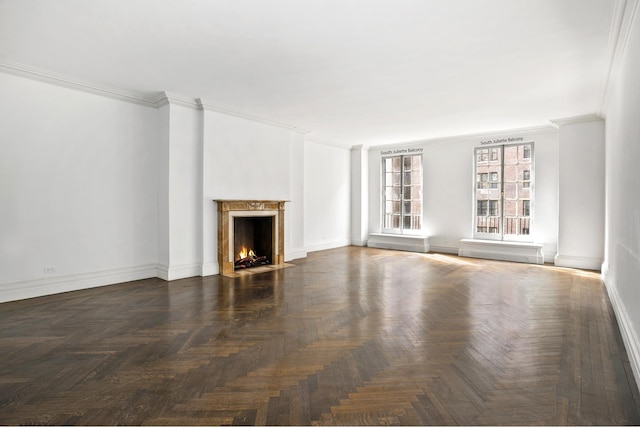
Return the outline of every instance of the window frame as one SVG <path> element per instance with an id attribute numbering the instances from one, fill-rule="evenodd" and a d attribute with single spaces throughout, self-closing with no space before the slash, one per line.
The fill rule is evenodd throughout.
<path id="1" fill-rule="evenodd" d="M 535 145 L 533 140 L 511 144 L 495 145 L 489 148 L 485 147 L 474 147 L 473 156 L 473 173 L 474 179 L 472 195 L 472 235 L 474 239 L 522 242 L 532 242 L 535 205 L 534 189 L 535 183 Z M 505 179 L 504 175 L 505 169 L 505 152 L 507 147 L 522 147 L 522 157 L 518 156 L 518 165 L 529 163 L 529 180 L 524 180 L 525 173 L 517 172 L 515 184 L 522 183 L 517 186 L 518 196 L 515 200 L 516 217 L 517 219 L 515 229 L 521 231 L 526 230 L 528 234 L 518 234 L 508 233 L 505 227 L 513 229 L 513 215 L 507 216 L 505 212 Z M 486 172 L 478 167 L 491 167 L 500 165 L 500 171 L 498 175 L 498 182 L 491 180 L 492 171 Z M 483 160 L 479 154 L 485 150 L 491 154 L 495 148 L 500 152 L 497 161 L 490 155 L 491 161 Z M 497 183 L 496 188 L 490 184 L 486 187 L 478 185 L 480 182 L 477 177 L 485 173 L 489 175 L 488 183 Z M 478 199 L 478 192 L 494 192 L 499 190 L 498 198 Z M 498 215 L 490 215 L 496 212 L 490 207 L 492 200 L 496 200 Z M 520 191 L 528 192 L 528 198 L 521 198 Z M 525 200 L 528 201 L 528 216 L 524 215 L 525 211 Z M 481 207 L 480 201 L 486 201 L 486 209 Z M 489 232 L 497 228 L 498 233 Z M 510 221 L 505 225 L 506 218 Z M 511 203 L 515 199 L 509 199 Z M 481 209 L 480 215 L 477 209 Z"/>
<path id="2" fill-rule="evenodd" d="M 421 154 L 396 154 L 381 157 L 381 214 L 380 218 L 381 230 L 382 234 L 411 235 L 422 235 L 422 231 L 424 226 L 424 199 L 423 195 L 424 185 L 424 156 Z M 399 157 L 401 168 L 399 173 L 400 177 L 400 185 L 399 183 L 400 193 L 399 200 L 387 200 L 386 193 L 386 160 Z M 407 187 L 412 189 L 419 184 L 420 212 L 419 216 L 420 228 L 416 229 L 403 227 L 406 218 L 405 203 L 409 203 L 414 201 L 414 199 L 405 200 L 405 192 Z M 419 183 L 415 183 L 405 184 L 405 173 L 404 158 L 419 157 L 420 173 L 420 179 Z M 385 214 L 386 216 L 386 202 L 394 203 L 399 201 L 400 207 L 399 228 L 390 227 L 386 227 Z"/>

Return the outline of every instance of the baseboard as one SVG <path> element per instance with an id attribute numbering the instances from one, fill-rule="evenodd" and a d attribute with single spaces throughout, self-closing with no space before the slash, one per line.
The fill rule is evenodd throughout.
<path id="1" fill-rule="evenodd" d="M 459 247 L 457 246 L 436 245 L 430 244 L 430 252 L 453 254 L 457 255 L 459 251 Z"/>
<path id="2" fill-rule="evenodd" d="M 391 234 L 371 233 L 368 240 L 367 245 L 368 247 L 416 252 L 424 253 L 429 252 L 430 248 L 429 243 L 429 237 L 425 236 L 412 236 Z"/>
<path id="3" fill-rule="evenodd" d="M 549 263 L 553 262 L 554 259 L 557 254 L 555 251 L 545 251 L 543 248 L 543 254 L 545 262 Z"/>
<path id="4" fill-rule="evenodd" d="M 208 276 L 215 275 L 219 274 L 219 268 L 218 263 L 209 262 L 207 263 L 203 263 L 201 266 L 200 271 L 200 275 L 203 277 Z"/>
<path id="5" fill-rule="evenodd" d="M 367 240 L 364 240 L 352 239 L 350 244 L 353 246 L 366 247 L 367 245 Z"/>
<path id="6" fill-rule="evenodd" d="M 339 241 L 317 244 L 307 245 L 306 248 L 307 252 L 313 252 L 337 248 L 341 247 L 350 246 L 350 240 L 343 240 Z"/>
<path id="7" fill-rule="evenodd" d="M 554 259 L 554 265 L 560 267 L 565 267 L 581 269 L 586 269 L 591 270 L 600 271 L 602 266 L 603 261 L 602 258 L 589 257 L 575 256 L 569 256 L 565 255 L 557 254 Z"/>
<path id="8" fill-rule="evenodd" d="M 611 278 L 607 276 L 608 272 L 607 264 L 603 264 L 603 281 L 611 302 L 630 363 L 631 369 L 636 383 L 640 388 L 640 344 L 639 337 L 628 315 L 625 307 L 618 293 L 615 283 L 611 283 Z"/>
<path id="9" fill-rule="evenodd" d="M 307 256 L 307 250 L 305 249 L 294 249 L 294 250 L 287 252 L 285 252 L 285 262 L 286 262 L 297 259 L 306 258 Z"/>
<path id="10" fill-rule="evenodd" d="M 162 279 L 168 281 L 191 277 L 198 276 L 202 276 L 203 266 L 201 263 L 196 263 L 192 264 L 187 264 L 170 266 L 162 265 L 156 265 L 156 276 Z"/>
<path id="11" fill-rule="evenodd" d="M 515 242 L 469 239 L 462 239 L 460 242 L 459 256 L 486 259 L 539 264 L 544 264 L 544 256 L 542 253 L 543 244 L 539 244 L 522 242 Z"/>
<path id="12" fill-rule="evenodd" d="M 50 278 L 39 279 L 16 282 L 0 285 L 0 302 L 7 302 L 79 290 L 156 277 L 157 265 L 153 264 L 139 266 L 126 268 L 112 269 L 93 272 L 68 275 L 63 275 Z"/>

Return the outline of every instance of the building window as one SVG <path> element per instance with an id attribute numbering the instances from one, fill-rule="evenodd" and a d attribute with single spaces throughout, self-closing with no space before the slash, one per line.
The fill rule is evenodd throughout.
<path id="1" fill-rule="evenodd" d="M 523 174 L 522 183 L 523 188 L 530 188 L 530 170 L 523 170 Z"/>
<path id="2" fill-rule="evenodd" d="M 478 149 L 477 153 L 476 154 L 477 157 L 476 158 L 478 162 L 484 162 L 488 161 L 489 151 L 488 149 Z"/>
<path id="3" fill-rule="evenodd" d="M 477 188 L 480 189 L 484 188 L 488 188 L 487 184 L 488 180 L 488 173 L 480 173 L 478 174 L 477 175 Z"/>
<path id="4" fill-rule="evenodd" d="M 474 170 L 476 181 L 474 196 L 475 211 L 474 216 L 474 238 L 504 240 L 527 241 L 531 239 L 531 235 L 533 170 L 533 142 L 523 144 L 494 146 L 490 149 L 484 148 L 476 148 Z M 492 161 L 484 161 L 482 154 L 485 150 Z"/>
<path id="5" fill-rule="evenodd" d="M 487 216 L 488 210 L 488 201 L 486 200 L 481 200 L 477 201 L 477 215 L 480 216 Z"/>
<path id="6" fill-rule="evenodd" d="M 422 155 L 412 155 L 410 156 L 400 156 L 386 157 L 382 159 L 383 192 L 382 196 L 383 224 L 383 232 L 394 233 L 403 233 L 422 230 Z"/>
<path id="7" fill-rule="evenodd" d="M 496 200 L 489 200 L 489 215 L 492 216 L 498 216 L 498 201 Z"/>
<path id="8" fill-rule="evenodd" d="M 496 172 L 492 172 L 489 174 L 490 180 L 489 188 L 494 189 L 498 188 L 498 173 Z"/>

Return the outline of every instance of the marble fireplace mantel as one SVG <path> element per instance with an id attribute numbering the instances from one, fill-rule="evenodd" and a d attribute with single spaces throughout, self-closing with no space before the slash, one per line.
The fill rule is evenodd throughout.
<path id="1" fill-rule="evenodd" d="M 286 200 L 242 200 L 214 199 L 217 205 L 218 219 L 218 261 L 220 274 L 234 278 L 234 265 L 235 257 L 233 244 L 234 240 L 234 217 L 274 217 L 272 235 L 273 258 L 272 265 L 278 266 L 284 264 L 284 212 Z"/>

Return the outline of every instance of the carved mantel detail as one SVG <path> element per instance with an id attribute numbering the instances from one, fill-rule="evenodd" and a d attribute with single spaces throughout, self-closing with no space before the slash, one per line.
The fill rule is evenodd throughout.
<path id="1" fill-rule="evenodd" d="M 233 235 L 234 217 L 258 216 L 270 216 L 274 217 L 272 235 L 274 252 L 272 262 L 273 265 L 279 265 L 284 264 L 284 210 L 286 201 L 258 200 L 228 200 L 213 200 L 217 203 L 218 219 L 218 259 L 220 274 L 227 276 L 233 277 L 234 270 Z"/>

